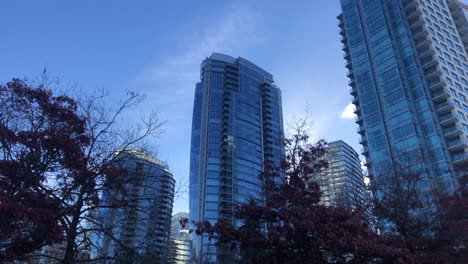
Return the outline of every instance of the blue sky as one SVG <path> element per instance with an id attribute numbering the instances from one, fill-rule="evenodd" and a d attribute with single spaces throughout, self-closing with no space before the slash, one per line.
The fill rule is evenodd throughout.
<path id="1" fill-rule="evenodd" d="M 312 135 L 314 139 L 323 138 L 330 141 L 342 139 L 361 152 L 353 116 L 342 118 L 342 112 L 351 101 L 336 16 L 340 13 L 339 1 L 213 1 L 92 1 L 35 1 L 1 1 L 0 6 L 0 82 L 5 82 L 14 77 L 37 77 L 45 66 L 53 76 L 60 76 L 64 84 L 75 83 L 87 90 L 107 88 L 114 98 L 124 97 L 126 90 L 137 90 L 146 94 L 147 98 L 143 105 L 135 110 L 135 115 L 153 110 L 159 113 L 160 118 L 167 121 L 163 134 L 157 141 L 159 159 L 167 161 L 176 179 L 188 178 L 189 164 L 190 133 L 195 82 L 199 81 L 199 66 L 202 60 L 214 51 L 243 57 L 272 73 L 277 85 L 282 89 L 285 124 L 295 115 L 301 115 L 308 106 L 313 123 Z M 177 200 L 174 207 L 174 213 L 188 210 L 188 193 Z"/>

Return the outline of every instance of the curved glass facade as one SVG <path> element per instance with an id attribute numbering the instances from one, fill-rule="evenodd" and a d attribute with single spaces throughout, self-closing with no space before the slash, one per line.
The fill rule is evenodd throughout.
<path id="1" fill-rule="evenodd" d="M 113 189 L 107 189 L 102 192 L 100 203 L 101 207 L 96 213 L 95 217 L 100 225 L 100 230 L 106 230 L 106 232 L 99 232 L 95 234 L 94 242 L 98 249 L 93 253 L 94 257 L 111 258 L 99 263 L 119 263 L 132 262 L 147 263 L 151 262 L 166 263 L 169 252 L 169 240 L 175 181 L 167 164 L 144 153 L 134 150 L 119 151 L 114 165 L 118 168 L 126 169 L 124 192 L 117 191 Z M 114 208 L 112 204 L 121 200 L 125 201 L 124 205 Z"/>
<path id="2" fill-rule="evenodd" d="M 461 41 L 462 33 L 457 31 L 452 14 L 447 1 L 389 0 L 341 0 L 342 13 L 339 17 L 343 45 L 353 99 L 356 108 L 358 131 L 361 136 L 361 142 L 371 178 L 384 177 L 390 173 L 399 173 L 394 170 L 407 160 L 412 159 L 412 170 L 420 172 L 431 182 L 431 186 L 450 192 L 457 187 L 455 165 L 466 160 L 467 143 L 467 135 L 465 130 L 467 110 L 465 98 L 468 88 L 467 83 L 463 84 L 460 79 L 468 77 L 465 48 L 460 48 L 465 44 Z M 449 56 L 451 60 L 458 60 L 457 74 L 460 82 L 458 91 L 450 91 L 454 84 L 452 72 L 444 70 Z M 449 54 L 440 49 L 441 41 L 458 45 L 460 49 Z M 444 37 L 437 32 L 444 24 L 449 36 Z"/>
<path id="3" fill-rule="evenodd" d="M 328 142 L 326 158 L 328 162 L 328 168 L 313 177 L 319 185 L 322 193 L 322 203 L 327 206 L 341 205 L 351 208 L 355 208 L 359 207 L 364 208 L 369 199 L 365 184 L 358 153 L 350 146 L 340 139 L 339 141 Z"/>
<path id="4" fill-rule="evenodd" d="M 274 84 L 272 75 L 250 62 L 240 57 L 236 59 L 227 55 L 215 53 L 201 63 L 201 81 L 196 87 L 192 132 L 190 187 L 190 216 L 197 220 L 207 220 L 214 223 L 221 217 L 229 219 L 235 224 L 239 224 L 232 217 L 232 211 L 237 203 L 247 202 L 250 198 L 258 198 L 262 184 L 258 177 L 261 172 L 266 161 L 278 162 L 283 154 L 283 131 L 281 97 L 281 92 Z M 228 250 L 217 248 L 205 237 L 198 239 L 194 236 L 193 251 L 193 256 L 204 263 L 225 262 L 233 258 L 233 253 Z"/>

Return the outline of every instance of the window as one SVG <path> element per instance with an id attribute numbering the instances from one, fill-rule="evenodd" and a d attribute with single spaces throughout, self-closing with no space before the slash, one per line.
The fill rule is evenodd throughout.
<path id="1" fill-rule="evenodd" d="M 460 94 L 459 96 L 462 100 L 462 101 L 466 102 L 466 100 L 465 96 Z"/>
<path id="2" fill-rule="evenodd" d="M 447 43 L 448 43 L 450 47 L 454 47 L 454 45 L 452 41 L 448 39 L 447 38 Z"/>
<path id="3" fill-rule="evenodd" d="M 452 60 L 454 61 L 454 62 L 457 66 L 461 66 L 460 61 L 457 59 Z"/>
<path id="4" fill-rule="evenodd" d="M 453 85 L 453 81 L 449 78 L 446 78 L 447 83 L 451 85 Z"/>
<path id="5" fill-rule="evenodd" d="M 465 120 L 465 117 L 463 112 L 458 112 L 458 115 L 460 119 Z"/>
<path id="6" fill-rule="evenodd" d="M 468 132 L 468 125 L 463 124 L 464 131 L 467 132 Z"/>
<path id="7" fill-rule="evenodd" d="M 455 87 L 459 90 L 463 92 L 463 90 L 460 84 L 456 83 L 455 82 Z"/>
<path id="8" fill-rule="evenodd" d="M 439 40 L 444 41 L 444 37 L 439 33 L 437 35 Z"/>
<path id="9" fill-rule="evenodd" d="M 466 80 L 462 78 L 461 79 L 462 84 L 467 85 L 468 85 L 468 84 L 467 80 Z"/>
<path id="10" fill-rule="evenodd" d="M 449 69 L 454 70 L 456 69 L 454 67 L 453 64 L 450 63 L 446 64 L 448 65 Z"/>
<path id="11" fill-rule="evenodd" d="M 450 88 L 450 92 L 452 96 L 456 96 L 457 94 L 455 90 L 451 89 Z"/>
<path id="12" fill-rule="evenodd" d="M 459 101 L 455 100 L 454 102 L 457 107 L 460 108 L 461 108 L 461 105 Z"/>

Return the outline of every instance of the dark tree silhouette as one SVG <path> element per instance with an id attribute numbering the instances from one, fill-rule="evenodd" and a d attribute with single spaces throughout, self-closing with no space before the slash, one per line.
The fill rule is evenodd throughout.
<path id="1" fill-rule="evenodd" d="M 372 182 L 372 190 L 374 194 L 373 209 L 373 214 L 376 218 L 376 228 L 385 243 L 389 246 L 411 256 L 416 263 L 465 263 L 467 259 L 468 233 L 468 195 L 466 183 L 461 176 L 460 180 L 461 188 L 454 193 L 441 193 L 432 188 L 431 180 L 424 176 L 422 164 L 418 158 L 405 155 L 400 155 L 394 162 L 390 172 L 384 175 L 380 175 L 379 179 Z"/>
<path id="2" fill-rule="evenodd" d="M 85 156 L 83 150 L 90 142 L 85 133 L 85 122 L 77 113 L 77 104 L 72 98 L 64 96 L 55 96 L 43 87 L 32 88 L 23 81 L 15 79 L 5 85 L 0 85 L 0 261 L 11 260 L 15 258 L 21 258 L 46 244 L 57 242 L 63 237 L 63 227 L 57 220 L 69 213 L 63 210 L 61 204 L 71 199 L 73 188 L 68 191 L 62 188 L 62 194 L 60 198 L 50 195 L 47 186 L 56 184 L 60 186 L 63 178 L 68 177 L 73 178 L 75 182 L 85 183 L 91 172 L 87 169 Z M 54 174 L 54 179 L 48 178 Z"/>
<path id="3" fill-rule="evenodd" d="M 248 203 L 238 205 L 233 214 L 238 224 L 232 223 L 225 219 L 221 219 L 213 225 L 207 221 L 195 223 L 197 235 L 207 234 L 210 239 L 214 239 L 218 247 L 226 247 L 237 248 L 243 263 L 363 263 L 376 261 L 385 262 L 407 263 L 411 260 L 410 256 L 401 253 L 397 250 L 385 245 L 378 235 L 374 233 L 368 225 L 361 209 L 353 210 L 342 207 L 327 207 L 319 203 L 321 195 L 318 185 L 310 180 L 311 174 L 316 173 L 327 167 L 324 157 L 326 144 L 323 140 L 312 145 L 307 143 L 309 137 L 304 133 L 298 133 L 285 143 L 286 155 L 284 161 L 278 166 L 266 165 L 264 171 L 260 176 L 264 183 L 262 195 L 263 199 L 253 199 Z"/>
<path id="4" fill-rule="evenodd" d="M 0 85 L 0 245 L 0 261 L 24 258 L 30 253 L 46 245 L 57 243 L 63 243 L 65 250 L 63 256 L 46 256 L 36 252 L 33 256 L 49 257 L 63 263 L 72 263 L 95 246 L 91 238 L 101 227 L 92 215 L 99 207 L 99 194 L 104 190 L 114 189 L 124 191 L 123 185 L 129 183 L 120 176 L 124 174 L 113 166 L 116 158 L 115 150 L 142 149 L 150 153 L 146 139 L 152 136 L 157 136 L 163 123 L 152 113 L 134 125 L 122 125 L 121 119 L 125 111 L 141 102 L 144 97 L 137 93 L 129 93 L 125 99 L 117 103 L 115 108 L 107 107 L 106 100 L 107 93 L 101 91 L 90 95 L 81 93 L 77 100 L 65 95 L 55 95 L 47 88 L 48 82 L 36 85 L 30 82 L 15 79 L 5 85 Z M 125 206 L 122 202 L 112 206 Z"/>

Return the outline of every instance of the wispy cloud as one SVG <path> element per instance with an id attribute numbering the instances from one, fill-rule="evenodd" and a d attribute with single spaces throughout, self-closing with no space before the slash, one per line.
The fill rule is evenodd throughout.
<path id="1" fill-rule="evenodd" d="M 258 44 L 262 42 L 261 34 L 258 34 L 258 28 L 259 14 L 245 7 L 231 6 L 219 20 L 205 28 L 181 38 L 185 43 L 180 43 L 182 47 L 177 54 L 167 58 L 165 61 L 158 63 L 145 71 L 138 79 L 145 81 L 154 81 L 169 78 L 175 78 L 183 80 L 191 80 L 198 79 L 199 73 L 199 66 L 202 60 L 213 52 L 221 52 L 231 54 L 234 56 L 239 55 L 241 51 Z"/>
<path id="2" fill-rule="evenodd" d="M 233 6 L 225 9 L 225 13 L 218 17 L 213 16 L 207 24 L 201 24 L 195 20 L 190 32 L 181 35 L 170 52 L 165 52 L 165 57 L 143 70 L 133 81 L 133 85 L 148 95 L 147 105 L 142 106 L 146 109 L 157 107 L 162 119 L 167 121 L 164 127 L 166 133 L 162 135 L 158 142 L 160 157 L 173 166 L 173 173 L 182 177 L 188 177 L 189 161 L 190 132 L 193 100 L 195 83 L 200 80 L 200 64 L 203 59 L 215 52 L 225 53 L 234 56 L 241 56 L 249 49 L 262 43 L 262 34 L 258 34 L 260 18 L 259 14 L 246 7 Z M 187 195 L 184 195 L 174 206 L 175 212 L 186 207 Z"/>
<path id="3" fill-rule="evenodd" d="M 354 119 L 356 116 L 355 112 L 354 114 L 355 109 L 355 105 L 351 103 L 349 104 L 348 104 L 342 112 L 341 114 L 341 118 L 344 119 Z"/>

